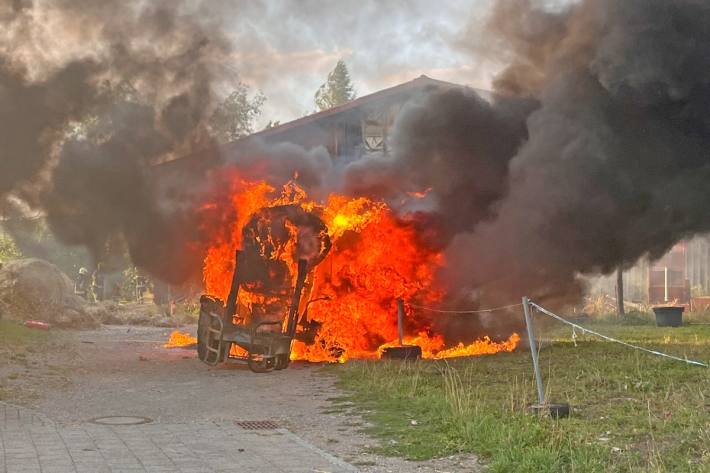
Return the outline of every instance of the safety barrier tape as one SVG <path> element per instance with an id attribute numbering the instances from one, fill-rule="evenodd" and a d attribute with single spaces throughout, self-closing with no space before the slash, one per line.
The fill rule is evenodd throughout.
<path id="1" fill-rule="evenodd" d="M 698 366 L 709 367 L 708 364 L 698 361 L 691 360 L 653 350 L 628 343 L 594 331 L 569 321 L 537 304 L 531 301 L 530 300 L 530 305 L 534 307 L 544 314 L 583 332 L 584 333 L 589 333 L 603 339 L 623 345 L 627 347 L 635 349 L 656 355 Z"/>

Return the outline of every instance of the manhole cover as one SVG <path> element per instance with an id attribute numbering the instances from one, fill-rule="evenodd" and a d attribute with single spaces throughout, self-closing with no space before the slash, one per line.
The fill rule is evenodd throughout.
<path id="1" fill-rule="evenodd" d="M 274 430 L 279 428 L 278 424 L 275 422 L 267 420 L 248 420 L 244 421 L 235 421 L 235 424 L 243 429 L 248 430 Z"/>
<path id="2" fill-rule="evenodd" d="M 89 421 L 96 424 L 115 426 L 134 425 L 144 424 L 153 422 L 151 418 L 136 416 L 107 416 L 95 418 Z"/>

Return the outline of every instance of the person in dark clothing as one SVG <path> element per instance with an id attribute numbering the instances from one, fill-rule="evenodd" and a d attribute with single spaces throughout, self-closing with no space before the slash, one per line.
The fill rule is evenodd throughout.
<path id="1" fill-rule="evenodd" d="M 90 298 L 89 297 L 89 292 L 91 284 L 90 278 L 87 268 L 81 267 L 78 272 L 77 276 L 75 280 L 75 284 L 74 293 L 86 299 Z"/>
<path id="2" fill-rule="evenodd" d="M 143 303 L 144 294 L 148 289 L 148 279 L 140 270 L 136 270 L 134 279 L 135 297 L 136 301 Z"/>

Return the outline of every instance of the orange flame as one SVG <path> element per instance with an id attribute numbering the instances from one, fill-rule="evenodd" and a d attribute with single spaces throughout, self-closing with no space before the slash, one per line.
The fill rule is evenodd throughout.
<path id="1" fill-rule="evenodd" d="M 433 274 L 445 264 L 443 254 L 425 245 L 412 223 L 396 216 L 384 202 L 376 202 L 363 197 L 355 198 L 332 194 L 321 204 L 312 201 L 304 190 L 291 181 L 280 192 L 265 182 L 250 182 L 235 174 L 230 177 L 230 201 L 204 205 L 207 212 L 220 211 L 212 227 L 218 226 L 205 260 L 203 273 L 206 292 L 226 300 L 234 267 L 234 251 L 242 246 L 242 230 L 253 214 L 266 207 L 294 204 L 321 217 L 326 225 L 333 245 L 329 254 L 307 278 L 300 305 L 301 315 L 318 329 L 312 344 L 297 340 L 293 344 L 291 358 L 297 360 L 342 362 L 352 358 L 378 358 L 382 350 L 397 340 L 396 298 L 402 298 L 424 304 L 435 304 L 443 298 L 443 290 L 437 286 Z M 407 310 L 405 324 L 409 331 L 419 335 L 407 339 L 407 343 L 421 345 L 425 359 L 478 355 L 514 350 L 520 337 L 514 333 L 507 341 L 497 342 L 485 337 L 468 344 L 447 348 L 442 336 L 432 332 L 430 321 L 415 317 L 411 310 Z M 240 291 L 238 315 L 244 322 L 254 308 L 269 304 L 286 308 L 288 304 L 275 305 L 275 298 L 243 287 Z M 277 254 L 265 255 L 286 262 L 295 281 L 296 265 L 293 257 L 296 231 L 287 226 L 290 240 Z"/>
<path id="2" fill-rule="evenodd" d="M 433 358 L 439 359 L 455 357 L 487 355 L 502 352 L 511 352 L 515 350 L 520 340 L 520 336 L 514 332 L 507 340 L 500 342 L 493 341 L 487 336 L 475 341 L 467 346 L 461 343 L 454 347 L 442 350 L 434 354 Z"/>
<path id="3" fill-rule="evenodd" d="M 171 333 L 168 341 L 164 344 L 164 348 L 176 348 L 193 345 L 197 343 L 197 339 L 191 335 L 187 332 L 181 332 L 178 330 L 176 330 Z"/>

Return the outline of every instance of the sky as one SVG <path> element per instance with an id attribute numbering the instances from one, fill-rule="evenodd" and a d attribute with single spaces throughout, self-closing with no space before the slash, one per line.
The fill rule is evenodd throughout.
<path id="1" fill-rule="evenodd" d="M 286 122 L 315 111 L 313 95 L 340 58 L 346 61 L 357 93 L 361 96 L 414 79 L 422 74 L 439 79 L 486 89 L 499 66 L 476 51 L 477 28 L 482 24 L 491 5 L 491 0 L 452 0 L 437 2 L 429 0 L 295 1 L 241 2 L 237 11 L 231 10 L 224 24 L 235 44 L 234 61 L 228 66 L 238 80 L 245 82 L 255 91 L 261 90 L 267 99 L 257 125 L 257 130 L 271 120 Z"/>

